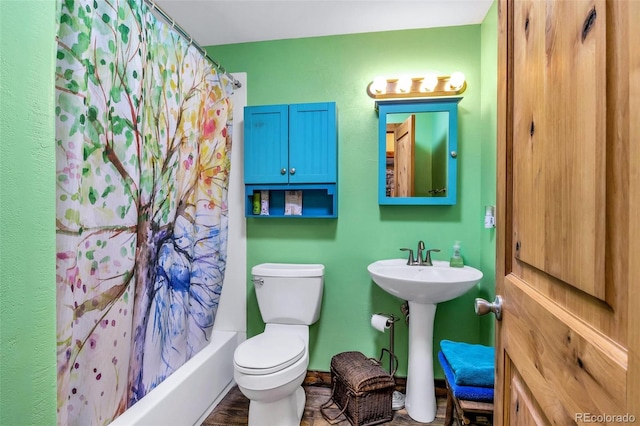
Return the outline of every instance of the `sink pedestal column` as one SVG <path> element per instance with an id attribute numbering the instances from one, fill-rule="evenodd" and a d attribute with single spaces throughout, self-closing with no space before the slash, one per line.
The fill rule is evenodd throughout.
<path id="1" fill-rule="evenodd" d="M 433 327 L 436 308 L 436 304 L 409 302 L 409 312 L 410 316 L 409 329 L 409 347 L 405 405 L 407 412 L 411 418 L 419 422 L 431 423 L 435 418 L 437 408 L 434 384 L 433 361 Z"/>

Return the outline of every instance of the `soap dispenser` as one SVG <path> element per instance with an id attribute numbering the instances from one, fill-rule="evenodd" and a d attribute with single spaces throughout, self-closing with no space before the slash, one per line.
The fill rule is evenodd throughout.
<path id="1" fill-rule="evenodd" d="M 452 251 L 452 256 L 450 260 L 450 267 L 462 267 L 464 266 L 464 262 L 461 254 L 461 250 L 460 241 L 455 241 Z"/>

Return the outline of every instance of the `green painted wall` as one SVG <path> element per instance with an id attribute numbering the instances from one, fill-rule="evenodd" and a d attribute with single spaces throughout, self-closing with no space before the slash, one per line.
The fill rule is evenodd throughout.
<path id="1" fill-rule="evenodd" d="M 0 246 L 0 425 L 56 425 L 55 234 L 55 169 L 54 94 L 56 1 L 11 1 L 1 0 L 0 5 L 0 227 L 2 234 Z"/>
<path id="2" fill-rule="evenodd" d="M 480 48 L 481 56 L 481 136 L 483 143 L 483 148 L 481 158 L 481 165 L 483 172 L 481 178 L 481 195 L 482 203 L 478 215 L 484 215 L 484 205 L 496 205 L 497 117 L 497 73 L 498 51 L 498 13 L 497 2 L 494 2 L 481 26 L 481 44 Z M 479 287 L 480 296 L 489 301 L 493 301 L 495 296 L 495 275 L 496 253 L 495 229 L 484 229 L 481 235 L 480 245 L 482 249 L 480 266 L 485 276 Z M 481 341 L 485 344 L 494 345 L 494 331 L 495 319 L 493 315 L 488 315 L 480 318 Z"/>
<path id="3" fill-rule="evenodd" d="M 320 321 L 311 327 L 310 369 L 328 371 L 331 356 L 342 351 L 357 350 L 371 356 L 378 356 L 381 348 L 388 345 L 388 337 L 370 328 L 371 313 L 384 312 L 400 316 L 400 301 L 381 290 L 370 280 L 366 266 L 377 259 L 401 257 L 400 247 L 414 247 L 423 239 L 428 247 L 442 249 L 435 259 L 449 259 L 454 240 L 461 240 L 464 258 L 468 264 L 482 268 L 487 277 L 479 288 L 493 287 L 494 265 L 485 260 L 483 251 L 494 250 L 483 225 L 483 206 L 486 201 L 485 183 L 495 181 L 495 169 L 483 170 L 487 150 L 494 153 L 495 139 L 485 139 L 483 130 L 482 95 L 481 25 L 465 26 L 248 43 L 208 47 L 208 53 L 232 72 L 247 72 L 248 105 L 335 101 L 338 107 L 339 135 L 339 216 L 337 220 L 305 219 L 249 219 L 247 225 L 248 274 L 252 265 L 264 262 L 322 263 L 326 266 L 325 289 Z M 366 95 L 366 85 L 377 76 L 418 75 L 427 71 L 446 74 L 461 70 L 466 75 L 468 87 L 459 106 L 459 202 L 454 206 L 379 206 L 377 200 L 377 116 L 374 110 L 374 101 Z M 473 312 L 473 301 L 480 289 L 474 289 L 461 298 L 439 305 L 436 316 L 434 340 L 449 339 L 475 343 L 484 342 L 479 320 Z M 248 280 L 248 335 L 255 335 L 263 330 L 254 291 Z M 399 376 L 407 375 L 407 326 L 402 322 L 397 324 L 395 347 L 400 360 Z M 436 361 L 436 376 L 443 377 Z"/>

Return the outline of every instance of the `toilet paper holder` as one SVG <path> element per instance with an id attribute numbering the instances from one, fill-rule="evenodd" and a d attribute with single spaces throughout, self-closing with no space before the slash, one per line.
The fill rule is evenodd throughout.
<path id="1" fill-rule="evenodd" d="M 389 327 L 389 348 L 382 348 L 378 361 L 381 365 L 382 363 L 385 352 L 389 354 L 389 372 L 392 377 L 394 377 L 398 367 L 398 359 L 394 352 L 394 327 L 395 323 L 400 319 L 392 314 L 379 313 L 375 315 L 382 315 L 388 317 L 387 324 Z"/>

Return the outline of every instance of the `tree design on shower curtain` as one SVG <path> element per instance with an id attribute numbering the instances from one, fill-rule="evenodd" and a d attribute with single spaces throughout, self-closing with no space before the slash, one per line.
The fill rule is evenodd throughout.
<path id="1" fill-rule="evenodd" d="M 57 246 L 58 423 L 63 424 L 107 424 L 161 382 L 208 342 L 218 305 L 226 261 L 227 209 L 231 122 L 230 85 L 195 48 L 151 14 L 141 0 L 64 0 L 61 5 L 56 74 Z"/>

